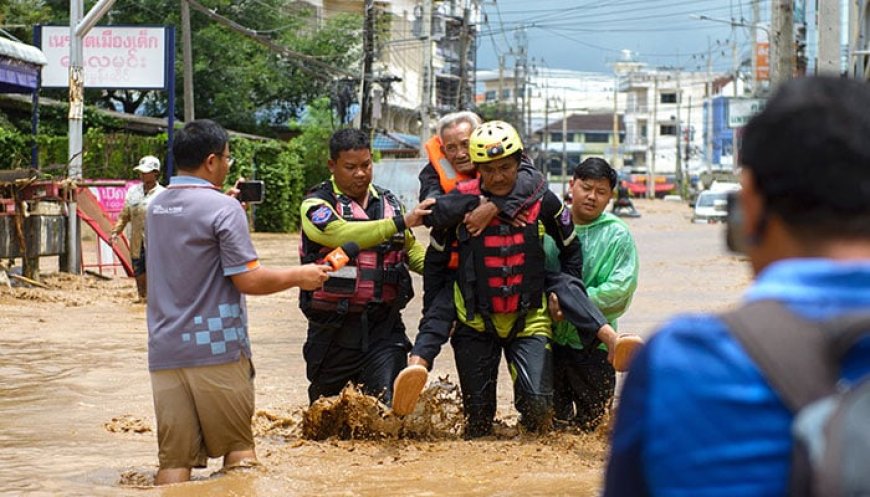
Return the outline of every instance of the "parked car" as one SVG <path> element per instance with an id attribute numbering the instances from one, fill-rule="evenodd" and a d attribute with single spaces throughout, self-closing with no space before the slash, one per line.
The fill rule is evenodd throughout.
<path id="1" fill-rule="evenodd" d="M 731 190 L 707 190 L 700 193 L 696 199 L 692 218 L 692 222 L 702 224 L 708 224 L 720 222 L 724 222 L 727 214 L 727 195 Z"/>

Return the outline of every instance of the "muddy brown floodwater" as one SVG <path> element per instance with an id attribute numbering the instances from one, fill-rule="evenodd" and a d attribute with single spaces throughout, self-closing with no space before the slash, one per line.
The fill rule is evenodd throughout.
<path id="1" fill-rule="evenodd" d="M 259 455 L 264 466 L 222 475 L 216 460 L 207 469 L 195 471 L 193 483 L 163 488 L 150 487 L 156 467 L 156 443 L 146 352 L 145 306 L 131 304 L 136 292 L 132 280 L 118 277 L 110 281 L 55 273 L 47 259 L 43 263 L 44 281 L 51 289 L 0 288 L 0 492 L 5 495 L 64 496 L 424 496 L 595 495 L 600 489 L 607 450 L 607 430 L 588 435 L 562 432 L 537 437 L 518 433 L 508 376 L 503 368 L 499 380 L 499 426 L 493 438 L 466 442 L 457 436 L 460 425 L 452 350 L 445 350 L 437 359 L 431 379 L 443 378 L 428 394 L 434 410 L 416 412 L 417 420 L 403 422 L 381 412 L 378 406 L 350 391 L 321 408 L 328 410 L 351 404 L 355 412 L 331 426 L 308 424 L 324 413 L 306 412 L 307 388 L 301 351 L 307 325 L 297 306 L 297 291 L 248 299 L 254 355 L 258 412 L 254 421 Z M 648 335 L 669 316 L 681 312 L 722 309 L 735 302 L 751 279 L 744 262 L 724 251 L 721 225 L 691 225 L 689 209 L 683 204 L 637 200 L 642 217 L 628 221 L 638 244 L 641 262 L 640 283 L 631 309 L 621 321 L 621 329 Z M 266 265 L 297 264 L 297 235 L 254 234 L 259 255 Z M 404 314 L 412 339 L 420 316 L 419 295 Z M 360 439 L 346 440 L 337 436 L 351 433 Z"/>

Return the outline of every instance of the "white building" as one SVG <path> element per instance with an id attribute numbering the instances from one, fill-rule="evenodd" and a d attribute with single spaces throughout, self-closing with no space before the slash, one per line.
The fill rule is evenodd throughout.
<path id="1" fill-rule="evenodd" d="M 473 70 L 476 54 L 474 43 L 479 12 L 476 2 L 469 0 L 447 0 L 433 4 L 430 42 L 423 40 L 423 4 L 415 0 L 375 0 L 378 26 L 387 27 L 380 43 L 376 42 L 373 74 L 375 98 L 385 99 L 386 105 L 375 105 L 375 128 L 414 135 L 421 135 L 421 114 L 423 110 L 425 49 L 430 51 L 433 78 L 428 78 L 430 100 L 429 104 L 430 128 L 435 124 L 438 114 L 461 108 L 460 95 L 466 103 L 473 102 Z M 363 14 L 364 0 L 304 0 L 317 8 L 320 19 L 342 12 L 353 12 Z M 469 29 L 465 31 L 466 8 Z M 459 91 L 463 81 L 467 89 L 463 92 Z M 463 59 L 461 54 L 464 47 L 466 55 Z M 465 65 L 464 75 L 462 69 L 462 61 Z"/>
<path id="2" fill-rule="evenodd" d="M 531 70 L 525 86 L 525 99 L 523 93 L 522 78 L 517 79 L 512 68 L 506 68 L 502 71 L 496 70 L 482 70 L 477 72 L 477 104 L 502 104 L 507 107 L 516 106 L 524 110 L 522 121 L 513 124 L 529 129 L 529 134 L 558 119 L 562 119 L 563 113 L 571 114 L 604 113 L 614 111 L 614 96 L 619 109 L 624 107 L 625 97 L 616 92 L 617 81 L 614 74 L 543 68 L 538 67 Z"/>

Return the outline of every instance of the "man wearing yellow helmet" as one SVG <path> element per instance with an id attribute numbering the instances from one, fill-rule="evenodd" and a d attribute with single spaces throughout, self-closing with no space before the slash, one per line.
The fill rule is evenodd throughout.
<path id="1" fill-rule="evenodd" d="M 456 319 L 453 297 L 453 290 L 459 258 L 455 227 L 444 229 L 433 229 L 430 233 L 430 245 L 426 252 L 423 279 L 423 314 L 409 361 L 410 365 L 420 365 L 429 370 L 447 339 Z M 476 178 L 478 173 L 469 150 L 471 134 L 482 122 L 473 112 L 464 111 L 445 115 L 438 123 L 438 134 L 426 147 L 430 162 L 420 173 L 420 200 L 438 198 L 455 189 L 457 184 Z M 498 214 L 520 225 L 525 221 L 524 210 L 540 199 L 547 189 L 546 179 L 529 158 L 523 155 L 514 188 L 507 194 L 482 203 L 467 215 L 465 223 L 470 232 L 478 232 Z M 406 409 L 412 409 L 417 393 L 413 393 L 403 410 L 403 389 L 399 388 L 398 402 L 392 406 L 397 414 L 407 414 Z M 419 378 L 425 378 L 426 372 L 418 367 L 414 374 Z"/>
<path id="2" fill-rule="evenodd" d="M 542 246 L 543 231 L 557 240 L 562 271 L 579 278 L 582 268 L 582 255 L 573 230 L 570 213 L 565 216 L 562 201 L 548 190 L 528 208 L 527 223 L 515 223 L 498 216 L 485 226 L 467 228 L 464 217 L 482 202 L 510 194 L 516 183 L 523 150 L 523 145 L 515 129 L 507 123 L 494 121 L 483 124 L 472 133 L 469 145 L 472 160 L 478 168 L 479 178 L 458 184 L 454 191 L 440 198 L 428 220 L 433 227 L 455 229 L 459 243 L 459 263 L 454 291 L 454 303 L 459 321 L 452 340 L 467 421 L 465 437 L 472 438 L 491 434 L 496 405 L 496 381 L 501 353 L 505 353 L 515 384 L 515 404 L 521 415 L 521 425 L 530 432 L 548 429 L 552 406 L 552 359 L 549 347 L 551 332 L 545 297 L 544 253 Z"/>

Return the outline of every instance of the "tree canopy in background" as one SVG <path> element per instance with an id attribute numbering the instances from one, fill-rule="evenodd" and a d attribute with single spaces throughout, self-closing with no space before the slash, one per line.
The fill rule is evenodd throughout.
<path id="1" fill-rule="evenodd" d="M 343 71 L 355 72 L 361 58 L 362 18 L 360 14 L 342 13 L 325 20 L 318 18 L 316 10 L 308 4 L 283 0 L 200 0 L 201 4 L 210 10 L 268 38 L 272 43 L 311 57 L 320 63 L 315 65 L 279 54 L 191 8 L 191 21 L 195 116 L 216 120 L 229 129 L 270 136 L 287 129 L 288 122 L 304 116 L 307 103 L 334 93 L 333 80 Z M 176 0 L 118 0 L 99 25 L 167 25 L 176 27 L 176 117 L 183 118 L 183 70 L 180 2 Z M 6 30 L 23 41 L 31 42 L 33 24 L 61 25 L 69 23 L 69 0 L 7 0 L 0 3 L 0 24 L 9 26 Z M 86 90 L 86 103 L 125 112 L 158 117 L 167 116 L 167 94 L 162 91 L 100 90 Z M 44 95 L 62 100 L 67 99 L 66 90 L 42 90 Z M 96 2 L 87 0 L 85 7 L 86 12 Z"/>

